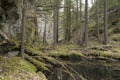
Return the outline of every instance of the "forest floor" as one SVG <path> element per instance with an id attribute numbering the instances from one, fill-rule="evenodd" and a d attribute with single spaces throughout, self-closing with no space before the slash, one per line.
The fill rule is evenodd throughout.
<path id="1" fill-rule="evenodd" d="M 40 71 L 36 73 L 37 70 L 36 67 L 27 61 L 22 59 L 18 57 L 14 57 L 0 56 L 0 80 L 47 80 L 44 74 L 41 72 Z"/>
<path id="2" fill-rule="evenodd" d="M 107 61 L 105 60 L 112 61 L 119 61 L 120 59 L 120 37 L 118 33 L 116 37 L 116 34 L 114 37 L 113 34 L 108 44 L 107 45 L 103 45 L 103 44 L 96 41 L 91 40 L 89 46 L 90 47 L 84 48 L 79 48 L 79 46 L 78 45 L 70 44 L 61 44 L 53 46 L 42 46 L 40 51 L 38 49 L 26 46 L 26 52 L 25 59 L 27 60 L 23 60 L 20 58 L 10 54 L 2 55 L 0 57 L 0 80 L 47 80 L 44 74 L 45 71 L 45 74 L 51 73 L 50 72 L 53 68 L 54 67 L 62 66 L 64 69 L 66 65 L 62 61 L 80 62 L 80 61 L 84 59 L 87 60 L 102 60 Z M 11 53 L 17 52 L 13 50 L 13 52 Z M 6 48 L 9 47 L 8 45 Z M 11 57 L 12 56 L 14 57 Z M 41 71 L 43 72 L 40 72 Z"/>

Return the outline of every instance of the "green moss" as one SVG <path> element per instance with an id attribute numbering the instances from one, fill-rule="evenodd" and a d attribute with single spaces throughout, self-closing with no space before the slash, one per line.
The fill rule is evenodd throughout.
<path id="1" fill-rule="evenodd" d="M 116 48 L 113 50 L 120 54 L 120 47 Z"/>
<path id="2" fill-rule="evenodd" d="M 110 36 L 111 40 L 116 41 L 118 41 L 118 44 L 120 44 L 120 34 L 113 34 Z"/>
<path id="3" fill-rule="evenodd" d="M 14 48 L 19 48 L 20 44 L 20 41 L 12 39 L 8 41 L 12 42 L 11 43 L 15 44 Z"/>
<path id="4" fill-rule="evenodd" d="M 13 72 L 18 69 L 22 69 L 29 72 L 34 73 L 35 73 L 37 69 L 36 68 L 36 67 L 29 63 L 29 62 L 22 59 L 18 57 L 12 57 L 6 60 L 5 61 L 3 64 L 1 60 L 1 64 L 3 65 L 1 65 L 4 69 L 5 74 L 6 73 L 10 73 Z"/>
<path id="5" fill-rule="evenodd" d="M 34 23 L 32 19 L 27 19 L 26 26 L 27 32 L 26 30 L 27 38 L 27 44 L 32 45 L 32 43 L 36 40 L 37 40 L 35 36 L 36 36 L 35 33 L 35 28 L 33 27 L 35 27 Z"/>
<path id="6" fill-rule="evenodd" d="M 120 59 L 120 53 L 109 51 L 94 51 L 96 50 L 92 51 L 93 52 L 89 53 L 89 55 L 102 57 L 112 58 L 116 59 Z"/>
<path id="7" fill-rule="evenodd" d="M 31 57 L 26 54 L 25 53 L 25 57 L 38 68 L 44 70 L 45 71 L 49 71 L 49 70 L 46 66 L 48 65 L 35 59 Z"/>
<path id="8" fill-rule="evenodd" d="M 0 55 L 0 69 L 2 69 L 2 72 L 0 72 L 0 80 L 34 80 L 35 77 L 37 77 L 37 80 L 47 80 L 45 76 L 42 72 L 36 73 L 37 70 L 36 67 L 27 61 L 22 59 L 18 57 L 10 57 L 12 58 L 5 57 L 1 57 Z"/>
<path id="9" fill-rule="evenodd" d="M 63 45 L 56 45 L 55 48 L 59 50 L 60 48 L 60 50 L 63 49 L 68 49 L 79 48 L 79 46 L 74 44 L 75 45 L 71 44 L 65 44 Z"/>
<path id="10" fill-rule="evenodd" d="M 52 48 L 54 49 L 51 49 L 48 53 L 44 53 L 47 54 L 45 55 L 58 57 L 61 56 L 68 56 L 69 57 L 75 55 L 81 57 L 85 56 L 79 51 L 73 49 L 78 48 L 79 48 L 78 45 L 68 44 L 64 44 L 66 45 L 57 45 Z"/>
<path id="11" fill-rule="evenodd" d="M 110 51 L 101 51 L 100 54 L 100 56 L 109 57 L 113 58 L 117 58 L 117 56 L 119 59 L 120 55 L 119 57 L 117 55 L 117 54 Z"/>
<path id="12" fill-rule="evenodd" d="M 28 46 L 25 46 L 25 49 L 28 51 L 40 56 L 43 55 L 44 55 L 40 50 L 32 48 Z"/>
<path id="13" fill-rule="evenodd" d="M 47 53 L 47 55 L 52 56 L 57 56 L 55 57 L 64 56 L 68 56 L 69 57 L 75 55 L 80 57 L 84 57 L 84 55 L 79 51 L 71 50 L 67 50 L 63 49 L 65 50 L 61 49 L 63 50 L 54 50 L 49 53 Z"/>

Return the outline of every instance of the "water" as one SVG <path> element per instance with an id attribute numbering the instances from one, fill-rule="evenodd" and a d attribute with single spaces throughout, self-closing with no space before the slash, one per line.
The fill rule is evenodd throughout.
<path id="1" fill-rule="evenodd" d="M 120 80 L 120 62 L 118 61 L 112 61 L 96 60 L 85 60 L 81 61 L 74 62 L 70 61 L 67 61 L 64 63 L 68 65 L 65 65 L 67 69 L 66 69 L 62 67 L 60 67 L 54 68 L 50 75 L 48 76 L 48 80 Z"/>

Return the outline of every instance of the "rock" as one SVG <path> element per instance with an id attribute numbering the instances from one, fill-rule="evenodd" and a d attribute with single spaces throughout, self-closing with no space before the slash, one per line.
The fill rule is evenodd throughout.
<path id="1" fill-rule="evenodd" d="M 16 39 L 18 39 L 19 36 L 17 35 L 20 33 L 21 29 L 20 26 L 21 28 L 21 22 L 22 12 L 21 14 L 22 11 L 21 6 L 21 2 L 20 1 L 22 0 L 0 0 L 0 27 L 3 32 L 4 30 L 4 33 L 8 35 L 8 37 Z"/>
<path id="2" fill-rule="evenodd" d="M 3 70 L 2 67 L 0 67 L 0 74 Z"/>
<path id="3" fill-rule="evenodd" d="M 17 56 L 19 53 L 19 51 L 10 51 L 9 53 L 8 51 L 8 56 L 13 57 L 13 56 Z"/>

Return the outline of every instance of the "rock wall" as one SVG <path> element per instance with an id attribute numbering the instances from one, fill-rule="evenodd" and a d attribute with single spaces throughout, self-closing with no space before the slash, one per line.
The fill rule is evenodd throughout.
<path id="1" fill-rule="evenodd" d="M 17 35 L 19 35 L 21 30 L 20 31 L 21 21 L 21 15 L 22 17 L 21 10 L 22 12 L 21 4 L 21 0 L 0 0 L 0 29 L 4 32 L 11 38 L 21 38 Z"/>

